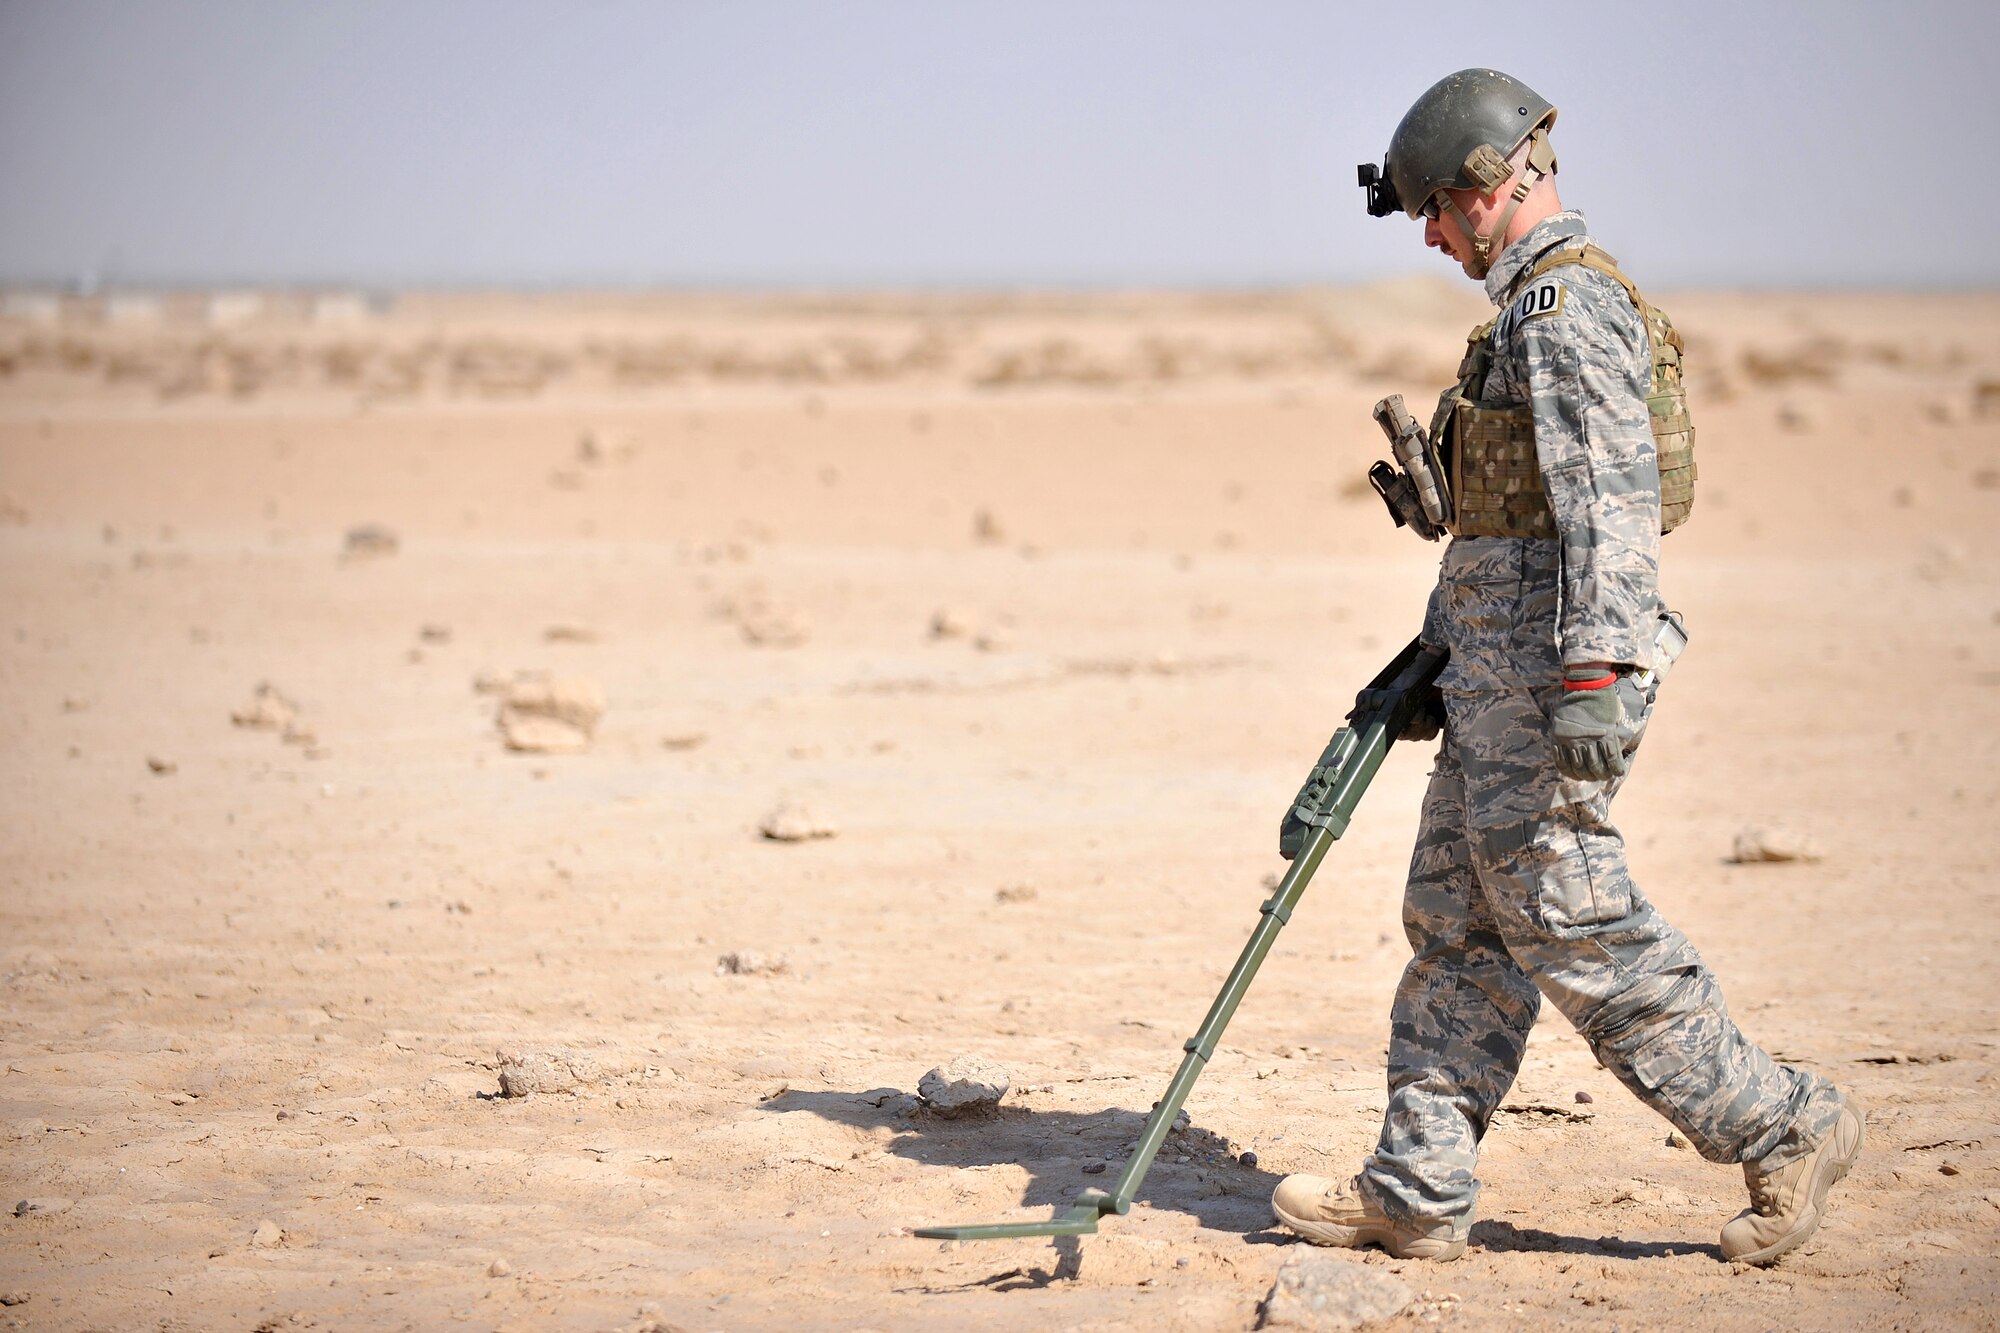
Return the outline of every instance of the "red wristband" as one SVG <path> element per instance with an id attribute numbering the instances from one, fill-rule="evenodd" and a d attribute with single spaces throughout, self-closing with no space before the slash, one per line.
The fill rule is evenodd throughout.
<path id="1" fill-rule="evenodd" d="M 1564 679 L 1563 688 L 1567 691 L 1581 691 L 1596 690 L 1608 687 L 1616 682 L 1618 676 L 1614 673 L 1608 673 L 1600 679 L 1588 681 L 1575 681 Z"/>

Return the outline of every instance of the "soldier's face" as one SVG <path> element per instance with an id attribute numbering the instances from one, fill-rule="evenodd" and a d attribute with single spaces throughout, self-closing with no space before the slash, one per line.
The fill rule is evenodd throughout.
<path id="1" fill-rule="evenodd" d="M 1473 191 L 1446 191 L 1457 207 L 1457 212 L 1431 207 L 1424 209 L 1424 240 L 1427 247 L 1438 249 L 1459 264 L 1468 276 L 1472 276 L 1470 266 L 1475 256 L 1472 240 L 1464 229 L 1461 217 L 1469 217 L 1475 226 L 1484 226 L 1490 200 Z"/>

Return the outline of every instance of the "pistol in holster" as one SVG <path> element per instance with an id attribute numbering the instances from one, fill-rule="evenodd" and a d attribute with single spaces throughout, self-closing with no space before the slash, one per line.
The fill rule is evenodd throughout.
<path id="1" fill-rule="evenodd" d="M 1369 484 L 1384 501 L 1396 526 L 1408 526 L 1426 541 L 1434 541 L 1449 528 L 1452 518 L 1451 500 L 1443 466 L 1435 448 L 1397 393 L 1379 401 L 1372 414 L 1390 441 L 1396 465 L 1378 460 L 1368 471 Z"/>

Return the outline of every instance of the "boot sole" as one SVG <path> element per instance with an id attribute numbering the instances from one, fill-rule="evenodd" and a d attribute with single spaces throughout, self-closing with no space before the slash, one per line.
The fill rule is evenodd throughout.
<path id="1" fill-rule="evenodd" d="M 1426 1260 L 1441 1262 L 1454 1260 L 1465 1254 L 1466 1239 L 1447 1239 L 1427 1237 L 1401 1238 L 1391 1230 L 1379 1227 L 1346 1227 L 1322 1221 L 1312 1221 L 1292 1216 L 1274 1204 L 1273 1212 L 1279 1222 L 1312 1244 L 1353 1249 L 1377 1244 L 1394 1258 Z"/>
<path id="2" fill-rule="evenodd" d="M 1857 1132 L 1852 1150 L 1843 1156 L 1825 1158 L 1817 1167 L 1811 1189 L 1811 1206 L 1801 1223 L 1769 1246 L 1737 1256 L 1727 1256 L 1732 1261 L 1758 1266 L 1767 1266 L 1799 1247 L 1815 1233 L 1826 1215 L 1825 1201 L 1832 1187 L 1845 1177 L 1857 1161 L 1865 1140 L 1865 1116 L 1857 1110 Z"/>

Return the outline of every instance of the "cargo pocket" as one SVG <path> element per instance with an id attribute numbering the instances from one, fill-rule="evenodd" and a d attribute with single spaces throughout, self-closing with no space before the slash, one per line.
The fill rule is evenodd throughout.
<path id="1" fill-rule="evenodd" d="M 1536 910 L 1542 924 L 1553 936 L 1573 936 L 1630 916 L 1633 904 L 1633 884 L 1624 864 L 1622 838 L 1590 822 L 1583 806 L 1566 806 L 1538 822 L 1534 841 L 1540 844 L 1540 855 L 1536 856 Z"/>

